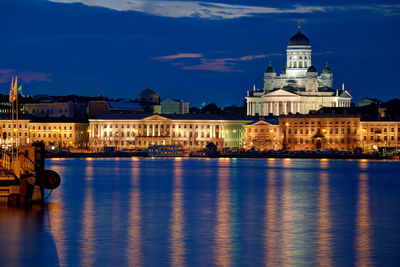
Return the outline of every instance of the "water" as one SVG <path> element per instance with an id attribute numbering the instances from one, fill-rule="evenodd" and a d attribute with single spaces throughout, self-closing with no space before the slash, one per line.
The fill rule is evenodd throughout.
<path id="1" fill-rule="evenodd" d="M 394 266 L 400 264 L 400 178 L 398 174 L 400 162 L 280 159 L 163 159 L 123 158 L 117 159 L 55 159 L 47 161 L 47 167 L 62 174 L 63 181 L 61 187 L 54 191 L 44 208 L 37 207 L 29 210 L 16 208 L 0 207 L 0 266 L 230 266 L 355 266 Z"/>

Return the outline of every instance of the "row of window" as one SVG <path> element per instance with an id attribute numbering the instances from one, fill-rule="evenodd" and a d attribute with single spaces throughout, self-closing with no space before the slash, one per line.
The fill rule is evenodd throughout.
<path id="1" fill-rule="evenodd" d="M 107 145 L 105 146 L 114 145 L 128 146 L 130 145 L 146 146 L 155 144 L 159 144 L 159 142 L 157 141 L 144 141 L 140 140 L 136 141 L 116 141 L 118 140 L 115 141 L 101 142 L 101 145 Z M 176 141 L 171 143 L 173 144 L 171 145 L 181 145 L 185 146 L 188 145 L 192 146 L 193 145 L 199 146 L 203 146 L 207 145 L 208 142 L 204 141 Z"/>
<path id="2" fill-rule="evenodd" d="M 42 126 L 38 126 L 37 129 L 39 130 L 44 129 L 42 130 L 46 130 L 46 128 L 49 130 L 53 129 L 57 129 L 57 127 L 58 126 L 52 126 L 54 127 L 48 126 L 49 127 L 44 126 L 40 127 Z M 63 126 L 64 131 L 65 130 L 67 130 L 67 126 Z M 36 128 L 36 126 L 32 126 L 32 129 L 35 130 Z M 69 126 L 69 130 L 72 130 L 72 126 Z M 58 128 L 59 129 L 61 130 L 62 128 L 60 125 Z"/>
<path id="3" fill-rule="evenodd" d="M 53 137 L 51 136 L 53 135 L 54 138 L 58 137 L 57 136 L 57 134 L 53 133 L 55 134 L 49 134 L 46 135 L 45 133 L 42 134 L 38 133 L 37 136 L 39 138 L 43 137 L 44 138 L 48 137 L 49 138 Z M 32 136 L 34 139 L 36 136 L 35 132 Z M 66 134 L 64 134 L 64 138 L 67 138 L 68 135 Z M 70 133 L 69 135 L 70 139 L 72 137 L 72 133 Z M 63 136 L 60 134 L 58 134 L 59 139 L 60 138 Z"/>
<path id="4" fill-rule="evenodd" d="M 114 135 L 111 131 L 110 133 L 104 132 L 103 137 L 124 137 L 145 136 L 166 137 L 170 136 L 166 133 L 166 132 L 158 134 L 157 132 L 153 134 L 153 133 L 146 134 L 142 132 L 126 132 L 126 135 L 124 132 L 118 133 L 114 133 Z M 209 138 L 211 133 L 207 132 L 200 132 L 202 133 L 194 132 L 172 132 L 170 137 L 205 137 Z M 219 136 L 219 132 L 216 132 L 216 136 Z"/>
<path id="5" fill-rule="evenodd" d="M 339 134 L 339 128 L 329 128 L 329 131 L 323 130 L 322 131 L 323 134 Z M 307 127 L 304 132 L 302 128 L 299 129 L 299 132 L 297 128 L 296 127 L 293 131 L 293 134 L 310 134 L 310 131 Z M 345 134 L 345 128 L 340 128 L 340 134 Z M 348 127 L 346 133 L 349 134 L 351 133 L 351 129 L 349 128 Z M 292 134 L 292 129 L 288 129 L 288 134 Z M 357 129 L 353 129 L 353 134 L 357 134 Z M 311 134 L 314 134 L 314 129 L 311 129 Z"/>
<path id="6" fill-rule="evenodd" d="M 314 144 L 314 139 L 310 139 L 304 138 L 306 139 L 300 138 L 288 138 L 288 143 L 292 143 L 292 141 L 295 145 L 296 143 L 301 144 L 306 144 L 310 143 Z M 346 140 L 347 143 L 351 143 L 352 138 L 340 138 L 342 139 L 334 138 L 336 139 L 329 138 L 328 144 L 340 143 L 339 142 L 343 144 Z M 354 142 L 357 142 L 357 140 L 358 139 L 354 138 Z"/>
<path id="7" fill-rule="evenodd" d="M 294 123 L 288 122 L 289 125 L 295 125 L 299 124 L 301 125 L 303 124 L 308 125 L 308 124 L 315 125 L 313 124 L 321 125 L 321 121 L 312 121 L 310 122 L 306 121 L 303 123 L 302 121 L 298 122 L 295 121 Z M 346 123 L 345 121 L 342 121 L 339 123 L 339 121 L 335 121 L 335 123 L 334 123 L 331 121 L 330 120 L 329 124 L 347 124 Z M 323 126 L 329 125 L 328 124 L 328 122 L 323 122 Z M 357 122 L 355 121 L 353 121 L 353 125 L 356 126 L 357 124 Z M 348 126 L 349 125 L 351 124 L 351 121 L 347 121 Z M 282 125 L 285 125 L 285 121 L 282 121 Z"/>
<path id="8" fill-rule="evenodd" d="M 54 114 L 55 112 L 55 110 L 51 109 L 32 109 L 31 113 L 32 112 L 34 114 Z M 68 110 L 67 109 L 63 110 L 64 109 L 59 109 L 59 113 L 68 113 Z"/>
<path id="9" fill-rule="evenodd" d="M 382 141 L 380 136 L 377 136 L 375 139 L 375 141 L 379 142 Z M 388 140 L 388 136 L 383 136 L 383 140 L 386 141 Z M 395 137 L 394 136 L 390 136 L 390 140 L 393 141 L 395 140 Z M 374 136 L 370 136 L 370 141 L 374 141 Z M 367 136 L 364 136 L 364 141 L 367 141 Z M 400 136 L 398 136 L 398 141 L 400 141 Z"/>
<path id="10" fill-rule="evenodd" d="M 188 128 L 192 129 L 193 128 L 198 129 L 199 127 L 199 125 L 191 125 L 182 124 L 184 125 L 178 124 L 180 125 L 171 125 L 172 127 L 171 127 L 173 129 L 177 128 L 179 129 L 183 128 L 184 129 Z M 125 128 L 124 124 L 119 124 L 121 125 L 115 124 L 116 125 L 109 124 L 111 125 L 103 125 L 103 128 Z M 158 128 L 159 125 L 158 124 L 152 125 L 153 124 L 148 125 L 144 124 L 143 127 L 143 129 L 150 128 Z M 201 125 L 200 129 L 206 129 L 204 128 L 210 129 L 210 125 Z M 141 129 L 142 128 L 142 124 L 138 124 L 140 125 L 132 125 L 132 128 L 137 128 Z M 165 124 L 165 128 L 168 129 L 170 128 L 170 126 L 170 125 L 166 125 Z M 128 124 L 127 123 L 126 128 L 130 128 L 131 125 Z M 215 129 L 219 129 L 219 125 L 215 125 Z M 160 128 L 163 129 L 164 127 L 163 123 L 162 125 L 161 123 Z M 94 125 L 95 128 L 98 128 L 98 125 Z M 221 129 L 223 128 L 222 126 Z"/>

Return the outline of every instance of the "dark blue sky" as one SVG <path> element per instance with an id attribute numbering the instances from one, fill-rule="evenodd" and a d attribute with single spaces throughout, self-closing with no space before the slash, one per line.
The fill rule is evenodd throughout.
<path id="1" fill-rule="evenodd" d="M 365 96 L 386 100 L 400 96 L 398 92 L 398 67 L 400 60 L 398 48 L 400 41 L 400 5 L 398 1 L 301 1 L 237 1 L 218 0 L 214 1 L 120 0 L 107 1 L 71 0 L 0 0 L 0 93 L 8 94 L 11 75 L 17 73 L 21 75 L 24 94 L 40 94 L 63 95 L 67 94 L 96 95 L 101 94 L 115 98 L 120 97 L 133 98 L 148 85 L 159 93 L 162 98 L 181 98 L 196 106 L 202 103 L 216 103 L 223 106 L 242 103 L 247 90 L 255 84 L 260 89 L 263 85 L 263 74 L 270 60 L 277 71 L 281 71 L 284 66 L 287 40 L 297 31 L 297 20 L 302 20 L 302 32 L 311 39 L 314 66 L 321 72 L 327 60 L 334 74 L 334 86 L 340 89 L 342 81 L 356 101 Z M 96 3 L 89 6 L 85 3 Z"/>

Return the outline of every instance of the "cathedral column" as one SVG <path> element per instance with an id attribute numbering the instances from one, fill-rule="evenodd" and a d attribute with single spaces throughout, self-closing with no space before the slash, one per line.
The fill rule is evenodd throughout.
<path id="1" fill-rule="evenodd" d="M 294 113 L 294 105 L 293 101 L 290 101 L 290 106 L 291 104 L 290 111 L 293 115 Z"/>
<path id="2" fill-rule="evenodd" d="M 283 102 L 284 106 L 284 110 L 283 108 L 284 115 L 287 115 L 287 101 L 285 101 Z"/>
<path id="3" fill-rule="evenodd" d="M 300 112 L 300 101 L 296 102 L 298 103 L 297 106 L 297 112 L 301 113 Z"/>
<path id="4" fill-rule="evenodd" d="M 249 109 L 250 103 L 248 102 L 246 103 L 247 107 L 246 109 L 247 115 L 249 115 L 250 111 Z"/>
<path id="5" fill-rule="evenodd" d="M 280 113 L 280 106 L 279 108 L 280 101 L 275 102 L 277 103 L 277 108 L 276 110 L 277 112 L 278 117 Z"/>

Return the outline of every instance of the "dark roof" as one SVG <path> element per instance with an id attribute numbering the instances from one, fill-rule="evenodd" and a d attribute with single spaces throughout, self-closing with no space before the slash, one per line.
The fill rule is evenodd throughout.
<path id="1" fill-rule="evenodd" d="M 109 108 L 113 110 L 143 110 L 141 106 L 140 105 L 136 103 L 132 103 L 116 102 L 107 101 L 106 103 Z"/>
<path id="2" fill-rule="evenodd" d="M 32 119 L 31 118 L 31 122 L 36 123 L 42 122 L 53 123 L 88 123 L 88 120 L 86 119 L 67 118 L 65 117 L 36 117 Z"/>
<path id="3" fill-rule="evenodd" d="M 324 86 L 323 87 L 319 87 L 318 90 L 320 92 L 335 92 L 336 90 L 330 87 Z"/>
<path id="4" fill-rule="evenodd" d="M 317 72 L 316 68 L 312 65 L 307 69 L 307 72 Z"/>
<path id="5" fill-rule="evenodd" d="M 288 45 L 292 46 L 293 45 L 310 45 L 310 40 L 303 34 L 299 31 L 299 32 L 291 37 L 288 43 Z"/>
<path id="6" fill-rule="evenodd" d="M 35 117 L 29 114 L 19 114 L 18 116 L 19 120 L 30 120 L 34 118 Z M 0 114 L 0 119 L 5 120 L 11 120 L 11 114 Z"/>
<path id="7" fill-rule="evenodd" d="M 157 115 L 166 118 L 174 120 L 248 120 L 248 119 L 237 117 L 228 117 L 223 115 L 213 114 L 108 114 L 108 115 L 96 117 L 92 119 L 97 120 L 105 120 L 109 119 L 118 120 L 138 120 L 146 118 L 152 116 Z"/>

